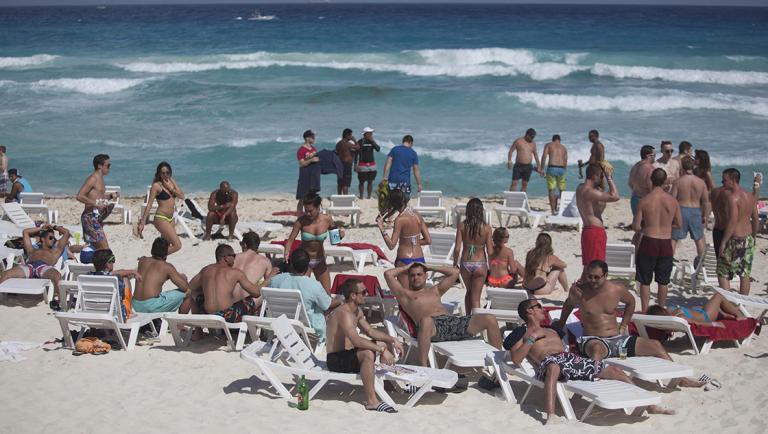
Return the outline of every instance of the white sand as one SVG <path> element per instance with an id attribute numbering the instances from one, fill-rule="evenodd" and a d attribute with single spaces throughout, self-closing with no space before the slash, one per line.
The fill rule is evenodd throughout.
<path id="1" fill-rule="evenodd" d="M 521 429 L 543 432 L 540 414 L 544 395 L 535 390 L 524 408 L 508 403 L 470 383 L 470 390 L 460 394 L 428 393 L 414 409 L 402 409 L 398 415 L 381 415 L 363 410 L 361 388 L 339 384 L 328 386 L 311 403 L 310 412 L 301 412 L 288 406 L 257 374 L 257 370 L 213 337 L 179 351 L 168 334 L 159 344 L 138 346 L 134 351 L 115 351 L 103 356 L 75 356 L 55 343 L 24 353 L 28 359 L 20 363 L 0 362 L 0 418 L 3 432 L 155 432 L 159 431 L 302 432 L 385 432 L 413 432 L 436 429 L 457 432 L 508 432 Z M 723 389 L 716 391 L 686 389 L 668 392 L 645 382 L 642 386 L 662 393 L 664 405 L 676 409 L 678 415 L 635 418 L 618 411 L 595 410 L 584 425 L 565 424 L 546 428 L 546 432 L 566 432 L 573 428 L 592 431 L 620 429 L 624 432 L 692 432 L 697 431 L 764 432 L 764 410 L 768 405 L 767 381 L 764 376 L 768 346 L 764 338 L 757 338 L 750 347 L 738 348 L 729 344 L 717 344 L 710 355 L 694 356 L 687 346 L 687 339 L 678 339 L 668 346 L 675 360 L 693 366 L 697 376 L 705 373 L 723 382 Z M 12 297 L 0 302 L 0 340 L 44 342 L 61 336 L 61 331 L 49 308 L 35 299 Z M 289 195 L 274 194 L 242 197 L 239 209 L 241 220 L 277 221 L 287 226 L 273 237 L 286 238 L 292 218 L 271 216 L 274 211 L 295 209 L 295 200 Z M 133 268 L 137 257 L 147 254 L 157 231 L 148 225 L 144 240 L 133 239 L 130 226 L 114 223 L 106 226 L 110 244 L 117 254 L 117 268 Z M 195 246 L 183 237 L 183 249 L 169 260 L 190 277 L 213 260 L 213 250 L 219 241 L 202 242 Z M 579 235 L 575 230 L 552 231 L 556 254 L 568 263 L 568 280 L 573 281 L 581 270 Z M 347 240 L 383 244 L 373 221 L 376 211 L 373 199 L 363 201 L 362 228 L 349 230 Z M 629 223 L 629 204 L 624 200 L 607 208 L 606 217 L 610 241 L 628 241 L 632 233 L 615 227 L 618 223 Z M 768 278 L 768 260 L 758 251 L 768 246 L 764 236 L 758 237 L 752 294 L 765 295 Z M 517 227 L 511 229 L 510 245 L 521 262 L 539 232 Z M 77 224 L 81 208 L 72 198 L 49 199 L 50 206 L 60 210 L 62 223 Z M 677 258 L 692 259 L 695 250 L 690 239 L 680 247 Z M 382 277 L 383 269 L 368 265 L 364 272 Z M 126 199 L 127 206 L 138 214 L 139 199 Z M 578 415 L 586 408 L 585 400 L 573 402 Z M 512 383 L 517 397 L 524 392 L 522 383 Z M 332 272 L 351 272 L 350 267 L 331 266 Z M 535 199 L 534 207 L 546 209 L 545 199 Z M 670 301 L 674 302 L 681 296 L 672 288 Z M 563 292 L 555 293 L 552 301 L 563 300 Z M 404 402 L 406 397 L 393 394 L 397 402 Z M 448 199 L 449 206 L 459 200 Z"/>

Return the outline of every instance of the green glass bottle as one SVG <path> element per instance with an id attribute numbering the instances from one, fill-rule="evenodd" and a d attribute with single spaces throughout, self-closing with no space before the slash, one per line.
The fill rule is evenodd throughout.
<path id="1" fill-rule="evenodd" d="M 300 410 L 308 410 L 309 406 L 309 390 L 307 382 L 303 374 L 297 386 L 298 396 L 297 394 L 298 402 L 297 408 Z"/>

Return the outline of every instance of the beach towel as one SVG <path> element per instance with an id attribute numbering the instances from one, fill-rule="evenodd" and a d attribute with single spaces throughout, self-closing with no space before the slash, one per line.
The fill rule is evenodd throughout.
<path id="1" fill-rule="evenodd" d="M 331 294 L 339 294 L 339 287 L 348 280 L 353 278 L 361 280 L 367 290 L 367 296 L 375 296 L 381 288 L 378 278 L 376 276 L 368 275 L 337 274 L 334 279 L 331 290 Z M 394 298 L 392 295 L 385 295 L 384 298 Z"/>
<path id="2" fill-rule="evenodd" d="M 38 348 L 42 345 L 34 342 L 12 341 L 4 341 L 0 343 L 0 361 L 8 361 L 17 363 L 27 359 L 20 352 Z"/>

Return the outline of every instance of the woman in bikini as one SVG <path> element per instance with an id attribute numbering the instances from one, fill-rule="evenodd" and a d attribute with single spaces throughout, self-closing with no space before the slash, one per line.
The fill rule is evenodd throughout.
<path id="1" fill-rule="evenodd" d="M 708 191 L 711 191 L 715 185 L 713 176 L 711 172 L 711 165 L 709 155 L 707 151 L 699 149 L 695 151 L 695 167 L 693 173 L 705 182 Z"/>
<path id="2" fill-rule="evenodd" d="M 737 305 L 729 301 L 719 294 L 714 294 L 706 303 L 704 306 L 691 307 L 677 306 L 673 309 L 669 309 L 658 305 L 653 305 L 648 308 L 647 314 L 652 315 L 659 315 L 674 316 L 684 318 L 693 324 L 720 327 L 725 327 L 723 323 L 716 322 L 717 318 L 728 319 L 740 319 L 744 318 Z"/>
<path id="3" fill-rule="evenodd" d="M 156 200 L 158 204 L 153 223 L 160 235 L 170 243 L 168 250 L 168 255 L 176 252 L 181 249 L 181 242 L 176 232 L 174 220 L 175 208 L 175 199 L 184 199 L 184 193 L 172 177 L 172 169 L 169 163 L 163 161 L 157 167 L 153 182 L 150 189 L 146 207 L 137 226 L 138 235 L 141 236 L 146 222 L 148 218 L 154 201 Z"/>
<path id="4" fill-rule="evenodd" d="M 569 287 L 565 271 L 566 263 L 556 256 L 554 254 L 551 237 L 546 233 L 541 233 L 537 236 L 535 247 L 527 253 L 526 259 L 525 272 L 523 283 L 523 287 L 533 295 L 543 295 L 552 293 L 556 288 L 556 284 L 559 282 L 565 292 Z"/>
<path id="5" fill-rule="evenodd" d="M 493 242 L 493 248 L 492 252 L 489 256 L 489 272 L 487 280 L 488 285 L 499 288 L 513 288 L 519 275 L 522 274 L 523 268 L 521 264 L 515 260 L 513 250 L 507 247 L 506 244 L 509 238 L 509 234 L 506 228 L 498 228 L 494 230 L 492 238 Z"/>
<path id="6" fill-rule="evenodd" d="M 493 251 L 493 244 L 491 238 L 492 228 L 483 222 L 484 211 L 482 202 L 478 198 L 473 198 L 467 203 L 465 220 L 459 223 L 456 234 L 454 257 L 454 267 L 460 266 L 460 273 L 467 290 L 465 297 L 466 314 L 470 314 L 473 308 L 479 308 L 481 295 L 488 271 L 487 252 Z"/>
<path id="7" fill-rule="evenodd" d="M 328 215 L 321 213 L 321 198 L 316 192 L 310 192 L 305 195 L 302 200 L 304 214 L 298 218 L 294 224 L 285 246 L 284 253 L 286 258 L 290 258 L 291 247 L 297 236 L 301 237 L 301 247 L 308 252 L 310 259 L 309 266 L 314 276 L 321 284 L 326 291 L 330 293 L 331 286 L 330 275 L 325 259 L 325 254 L 323 246 L 324 242 L 329 235 L 328 230 L 334 226 L 333 219 Z M 344 231 L 340 230 L 340 236 L 344 237 Z"/>
<path id="8" fill-rule="evenodd" d="M 431 244 L 431 239 L 425 222 L 422 217 L 409 206 L 401 190 L 396 189 L 389 192 L 387 208 L 383 215 L 377 216 L 376 220 L 385 244 L 391 251 L 397 247 L 395 266 L 409 265 L 415 262 L 425 263 L 422 246 Z M 396 211 L 399 215 L 394 219 L 393 230 L 391 238 L 386 233 L 384 223 L 388 221 Z M 404 272 L 397 277 L 405 288 L 408 284 L 408 276 Z"/>

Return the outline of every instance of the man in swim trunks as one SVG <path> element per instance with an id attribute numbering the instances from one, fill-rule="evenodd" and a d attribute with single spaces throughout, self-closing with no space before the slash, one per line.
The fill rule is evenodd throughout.
<path id="1" fill-rule="evenodd" d="M 566 172 L 568 156 L 567 150 L 560 140 L 560 136 L 556 134 L 552 136 L 552 141 L 544 146 L 539 170 L 540 174 L 546 165 L 546 175 L 545 177 L 547 184 L 550 206 L 552 215 L 557 215 L 557 205 L 560 195 L 566 188 Z"/>
<path id="2" fill-rule="evenodd" d="M 363 137 L 357 143 L 358 148 L 354 153 L 354 158 L 353 163 L 358 174 L 359 188 L 359 198 L 363 198 L 364 185 L 367 183 L 367 198 L 371 198 L 373 187 L 373 183 L 376 177 L 377 169 L 374 152 L 380 152 L 380 147 L 373 137 L 374 128 L 366 127 L 363 130 Z"/>
<path id="3" fill-rule="evenodd" d="M 544 382 L 546 417 L 543 424 L 551 423 L 556 417 L 556 382 L 575 381 L 594 381 L 599 378 L 617 380 L 632 384 L 630 378 L 620 369 L 596 360 L 580 356 L 574 353 L 566 352 L 562 342 L 563 332 L 558 329 L 539 325 L 545 320 L 546 314 L 539 300 L 533 298 L 522 301 L 518 306 L 518 314 L 525 324 L 516 328 L 504 341 L 504 348 L 510 351 L 513 363 L 520 364 L 527 357 L 536 367 L 536 376 L 538 380 Z M 655 407 L 648 409 L 650 413 L 658 412 L 659 408 Z"/>
<path id="4" fill-rule="evenodd" d="M 189 283 L 190 295 L 197 302 L 189 303 L 192 313 L 203 313 L 219 315 L 229 322 L 240 322 L 244 315 L 258 315 L 258 308 L 255 298 L 261 295 L 260 287 L 248 280 L 246 275 L 240 270 L 234 268 L 235 252 L 229 245 L 221 244 L 215 250 L 216 263 L 204 267 Z M 238 284 L 248 293 L 249 297 L 242 298 L 236 286 Z M 180 313 L 186 313 L 183 308 Z"/>
<path id="5" fill-rule="evenodd" d="M 26 263 L 14 266 L 5 272 L 0 279 L 0 283 L 12 278 L 41 279 L 47 279 L 51 281 L 54 287 L 54 293 L 57 297 L 59 293 L 59 283 L 61 279 L 61 273 L 54 267 L 68 245 L 70 233 L 67 229 L 61 226 L 54 226 L 47 224 L 37 228 L 25 228 L 22 233 L 23 247 L 27 257 Z M 32 240 L 33 236 L 39 236 L 41 241 L 39 249 L 34 246 Z M 53 300 L 50 305 L 54 310 L 58 310 L 59 305 L 57 300 Z M 53 231 L 60 233 L 60 237 L 57 241 Z"/>
<path id="6" fill-rule="evenodd" d="M 507 165 L 508 169 L 512 169 L 512 180 L 510 186 L 510 191 L 514 191 L 519 180 L 522 180 L 521 192 L 526 192 L 528 183 L 534 170 L 543 176 L 543 171 L 540 164 L 537 152 L 536 144 L 534 140 L 536 132 L 533 128 L 529 128 L 523 137 L 518 138 L 514 140 L 508 151 Z M 512 155 L 517 152 L 514 164 L 512 162 Z M 535 166 L 531 163 L 535 159 Z"/>
<path id="7" fill-rule="evenodd" d="M 583 356 L 600 361 L 606 358 L 619 357 L 621 347 L 625 350 L 628 357 L 641 356 L 659 357 L 671 361 L 672 360 L 659 341 L 637 336 L 630 336 L 627 332 L 635 307 L 635 299 L 624 284 L 607 280 L 608 266 L 604 261 L 596 260 L 587 266 L 581 280 L 573 284 L 563 307 L 559 321 L 552 326 L 562 330 L 567 319 L 576 307 L 580 307 L 581 323 L 584 335 L 577 340 L 580 352 Z M 702 387 L 703 383 L 684 377 L 679 384 L 684 387 Z M 617 324 L 617 313 L 620 302 L 625 304 L 621 325 Z"/>
<path id="8" fill-rule="evenodd" d="M 633 217 L 637 210 L 637 206 L 641 199 L 652 190 L 652 185 L 650 179 L 650 175 L 654 168 L 653 164 L 655 160 L 655 149 L 649 145 L 643 145 L 640 151 L 641 160 L 636 163 L 631 169 L 629 174 L 628 185 L 632 192 L 630 204 Z"/>
<path id="9" fill-rule="evenodd" d="M 668 140 L 661 141 L 661 150 L 662 156 L 654 162 L 654 167 L 663 169 L 667 175 L 667 180 L 664 189 L 666 192 L 670 192 L 674 182 L 680 175 L 681 168 L 679 160 L 673 157 L 674 152 L 672 143 Z"/>
<path id="10" fill-rule="evenodd" d="M 705 252 L 704 226 L 710 211 L 709 195 L 705 181 L 693 174 L 694 159 L 686 156 L 682 161 L 683 175 L 674 182 L 671 195 L 676 198 L 680 206 L 682 220 L 680 229 L 674 229 L 672 233 L 673 245 L 673 251 L 677 248 L 677 241 L 685 239 L 689 233 L 695 243 L 697 255 L 693 262 L 696 269 L 698 262 Z"/>
<path id="11" fill-rule="evenodd" d="M 457 281 L 460 269 L 451 267 L 428 267 L 420 263 L 415 263 L 388 270 L 383 274 L 392 294 L 396 296 L 401 309 L 411 318 L 418 332 L 419 362 L 424 366 L 428 366 L 428 354 L 431 342 L 453 341 L 469 338 L 484 331 L 488 334 L 488 344 L 500 349 L 502 341 L 496 317 L 489 314 L 468 315 L 461 317 L 455 317 L 448 312 L 441 302 L 441 298 Z M 426 287 L 427 273 L 430 269 L 445 276 L 437 285 Z M 408 274 L 408 288 L 401 285 L 397 277 L 404 272 Z"/>
<path id="12" fill-rule="evenodd" d="M 671 237 L 673 229 L 680 228 L 682 220 L 680 207 L 676 199 L 664 190 L 666 178 L 666 172 L 662 169 L 658 168 L 653 170 L 650 178 L 654 189 L 641 200 L 633 220 L 632 228 L 636 234 L 634 239 L 639 240 L 637 246 L 636 269 L 636 278 L 640 285 L 641 311 L 645 312 L 649 306 L 650 296 L 650 285 L 655 275 L 655 280 L 658 286 L 658 304 L 665 307 L 666 303 L 668 287 L 673 266 L 674 249 Z"/>
<path id="13" fill-rule="evenodd" d="M 580 179 L 582 176 L 582 167 L 592 164 L 596 164 L 601 166 L 605 172 L 609 172 L 613 173 L 614 167 L 605 159 L 605 147 L 599 139 L 599 132 L 593 129 L 588 132 L 588 139 L 592 144 L 590 151 L 590 159 L 585 163 L 580 160 L 578 161 L 579 175 Z M 601 178 L 599 186 L 601 190 L 604 188 L 603 180 Z"/>
<path id="14" fill-rule="evenodd" d="M 354 153 L 358 151 L 359 147 L 352 133 L 351 129 L 348 128 L 343 130 L 342 139 L 336 144 L 335 151 L 343 165 L 343 176 L 338 180 L 337 187 L 337 194 L 341 194 L 345 195 L 349 194 L 349 188 L 351 185 L 354 157 Z"/>
<path id="15" fill-rule="evenodd" d="M 344 298 L 344 303 L 330 313 L 327 322 L 327 366 L 330 371 L 346 373 L 359 373 L 362 379 L 366 400 L 364 404 L 367 410 L 391 413 L 396 413 L 395 409 L 378 399 L 375 390 L 375 355 L 380 353 L 380 359 L 383 364 L 393 365 L 396 358 L 393 353 L 403 354 L 403 348 L 399 340 L 371 327 L 360 308 L 365 302 L 367 290 L 359 279 L 347 279 L 339 289 Z M 372 341 L 361 336 L 358 330 L 372 339 Z"/>
<path id="16" fill-rule="evenodd" d="M 271 261 L 265 256 L 257 252 L 260 244 L 260 237 L 256 232 L 250 231 L 243 234 L 243 238 L 240 244 L 242 252 L 236 255 L 234 267 L 243 271 L 246 275 L 249 281 L 263 285 L 280 270 L 273 269 Z M 248 295 L 238 284 L 238 288 L 241 292 L 242 297 L 247 297 Z M 257 300 L 261 301 L 260 296 Z"/>
<path id="17" fill-rule="evenodd" d="M 620 198 L 618 191 L 612 177 L 612 171 L 605 172 L 601 165 L 591 164 L 587 168 L 585 181 L 576 188 L 575 199 L 583 224 L 583 229 L 581 235 L 582 263 L 585 266 L 596 259 L 605 261 L 607 238 L 602 219 L 602 214 L 607 202 L 617 202 Z M 603 176 L 608 180 L 609 192 L 605 192 L 599 187 Z"/>
<path id="18" fill-rule="evenodd" d="M 176 268 L 167 261 L 169 242 L 163 238 L 159 237 L 154 240 L 151 250 L 151 257 L 141 257 L 138 261 L 137 271 L 142 276 L 141 280 L 136 282 L 136 287 L 133 295 L 132 304 L 135 311 L 148 313 L 163 312 L 189 311 L 190 298 L 186 297 L 189 293 L 189 284 L 185 275 L 178 272 Z M 178 288 L 163 292 L 163 286 L 169 280 Z M 181 308 L 185 301 L 187 306 Z"/>
<path id="19" fill-rule="evenodd" d="M 234 233 L 239 218 L 236 209 L 239 197 L 238 192 L 232 189 L 229 181 L 221 181 L 219 188 L 210 193 L 208 204 L 208 214 L 206 220 L 206 226 L 203 240 L 209 240 L 211 236 L 211 232 L 213 224 L 227 224 L 229 231 L 227 239 L 230 242 L 234 237 Z"/>
<path id="20" fill-rule="evenodd" d="M 411 172 L 412 170 L 417 186 L 417 191 L 421 193 L 422 187 L 422 181 L 420 172 L 418 154 L 413 148 L 414 140 L 411 135 L 405 135 L 402 140 L 402 144 L 391 149 L 387 157 L 385 164 L 382 183 L 387 183 L 390 190 L 398 189 L 402 191 L 406 202 L 410 199 L 411 191 Z"/>
<path id="21" fill-rule="evenodd" d="M 721 288 L 730 289 L 730 280 L 736 275 L 740 277 L 740 293 L 747 296 L 750 291 L 750 277 L 755 248 L 755 239 L 759 223 L 759 219 L 755 197 L 740 187 L 740 172 L 734 168 L 730 168 L 723 171 L 722 179 L 723 187 L 727 192 L 721 203 L 725 206 L 726 224 L 719 248 L 719 255 L 717 269 L 718 281 Z"/>
<path id="22" fill-rule="evenodd" d="M 97 249 L 109 249 L 109 244 L 103 228 L 103 221 L 107 218 L 114 208 L 115 204 L 108 202 L 117 198 L 119 193 L 111 192 L 107 196 L 103 177 L 108 175 L 111 168 L 111 164 L 109 156 L 105 154 L 99 154 L 93 157 L 94 172 L 87 178 L 77 193 L 76 199 L 85 205 L 81 217 L 81 223 L 83 230 L 85 242 Z"/>

